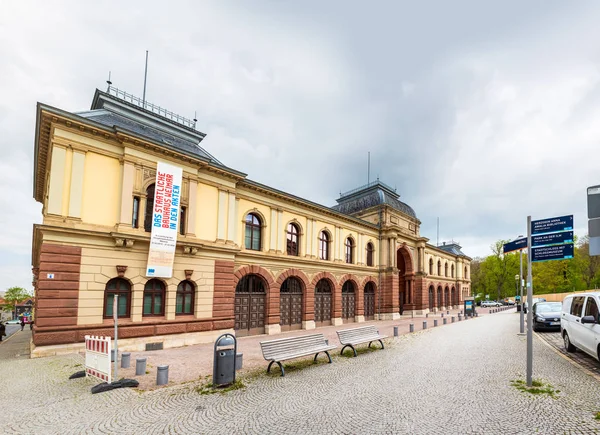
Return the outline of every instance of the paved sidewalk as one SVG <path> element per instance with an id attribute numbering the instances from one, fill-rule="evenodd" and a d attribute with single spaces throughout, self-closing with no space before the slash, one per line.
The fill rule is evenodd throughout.
<path id="1" fill-rule="evenodd" d="M 261 375 L 245 380 L 246 388 L 221 394 L 203 395 L 196 392 L 197 382 L 141 393 L 131 390 L 117 390 L 96 395 L 89 394 L 94 382 L 88 379 L 67 380 L 68 376 L 81 367 L 82 357 L 75 355 L 20 361 L 0 360 L 0 383 L 4 397 L 15 398 L 2 402 L 3 433 L 69 434 L 100 433 L 304 434 L 308 433 L 347 434 L 369 433 L 430 434 L 525 434 L 600 433 L 600 422 L 593 418 L 600 409 L 600 383 L 554 351 L 536 337 L 534 341 L 534 375 L 561 391 L 555 398 L 520 392 L 510 385 L 510 380 L 524 379 L 526 339 L 518 335 L 518 316 L 510 312 L 504 312 L 392 339 L 387 349 L 360 354 L 357 358 L 337 357 L 333 364 L 318 364 L 295 370 L 289 370 L 285 377 Z"/>
<path id="2" fill-rule="evenodd" d="M 259 370 L 265 370 L 268 364 L 263 358 L 259 342 L 267 340 L 317 333 L 322 333 L 330 343 L 340 345 L 336 332 L 338 330 L 374 324 L 379 330 L 381 334 L 393 337 L 393 327 L 398 326 L 400 335 L 409 334 L 409 325 L 414 323 L 414 331 L 420 331 L 423 327 L 423 322 L 427 321 L 428 330 L 433 328 L 435 320 L 441 328 L 445 317 L 448 327 L 451 323 L 451 316 L 455 317 L 457 323 L 459 310 L 451 310 L 449 315 L 446 310 L 442 313 L 432 314 L 428 316 L 406 317 L 398 320 L 382 321 L 369 321 L 362 323 L 351 323 L 338 326 L 321 327 L 314 330 L 298 330 L 271 336 L 265 335 L 242 337 L 238 339 L 238 353 L 243 353 L 243 369 L 241 373 L 255 372 Z M 169 377 L 172 382 L 179 383 L 191 381 L 212 374 L 213 364 L 214 342 L 179 348 L 166 349 L 161 351 L 131 352 L 131 366 L 128 370 L 119 368 L 119 377 L 133 378 L 135 374 L 135 358 L 146 357 L 149 375 L 138 378 L 142 390 L 155 389 L 156 369 L 157 365 L 169 365 Z M 478 309 L 482 316 L 488 313 L 489 309 Z M 341 351 L 341 347 L 337 350 L 332 351 L 332 355 Z M 275 371 L 280 370 L 275 366 Z"/>
<path id="3" fill-rule="evenodd" d="M 26 329 L 23 331 L 19 331 L 15 332 L 0 343 L 0 360 L 19 359 L 28 359 L 30 356 L 30 343 L 32 334 L 30 330 Z"/>

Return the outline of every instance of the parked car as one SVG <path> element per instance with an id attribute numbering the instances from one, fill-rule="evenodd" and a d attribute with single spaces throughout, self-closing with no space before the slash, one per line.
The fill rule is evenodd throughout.
<path id="1" fill-rule="evenodd" d="M 494 301 L 484 301 L 481 303 L 481 307 L 485 308 L 486 307 L 497 307 L 502 306 L 502 304 L 498 302 Z"/>
<path id="2" fill-rule="evenodd" d="M 562 302 L 537 302 L 532 306 L 533 324 L 533 331 L 546 330 L 560 330 L 561 320 L 561 316 Z"/>
<path id="3" fill-rule="evenodd" d="M 9 320 L 4 322 L 4 324 L 20 324 L 20 320 L 18 319 L 12 319 L 14 320 Z"/>
<path id="4" fill-rule="evenodd" d="M 538 302 L 546 302 L 546 299 L 544 298 L 532 298 L 532 305 L 533 305 Z M 524 314 L 525 313 L 527 313 L 528 305 L 528 301 L 526 301 L 523 305 Z"/>
<path id="5" fill-rule="evenodd" d="M 574 352 L 577 348 L 600 360 L 600 329 L 599 320 L 600 292 L 593 292 L 591 293 L 568 295 L 563 301 L 561 315 L 561 333 L 566 351 Z"/>
<path id="6" fill-rule="evenodd" d="M 509 299 L 505 301 L 505 305 L 512 306 L 513 306 L 515 305 L 515 301 L 510 299 Z"/>

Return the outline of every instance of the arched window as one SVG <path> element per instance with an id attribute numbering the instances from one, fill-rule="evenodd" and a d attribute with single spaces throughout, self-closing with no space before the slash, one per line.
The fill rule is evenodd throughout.
<path id="1" fill-rule="evenodd" d="M 467 267 L 465 265 L 464 272 L 464 278 L 467 279 L 468 279 Z"/>
<path id="2" fill-rule="evenodd" d="M 442 261 L 438 260 L 437 267 L 437 275 L 440 276 L 441 276 L 441 262 Z"/>
<path id="3" fill-rule="evenodd" d="M 146 205 L 144 219 L 144 228 L 146 232 L 151 232 L 153 219 L 153 209 L 155 193 L 155 184 L 150 184 L 146 190 Z"/>
<path id="4" fill-rule="evenodd" d="M 164 299 L 165 287 L 162 281 L 155 279 L 151 279 L 145 284 L 143 302 L 143 316 L 160 316 L 164 315 Z"/>
<path id="5" fill-rule="evenodd" d="M 349 264 L 353 263 L 353 250 L 354 246 L 353 241 L 349 236 L 346 240 L 345 245 L 345 249 L 346 249 L 345 253 L 345 257 L 346 263 L 350 263 Z"/>
<path id="6" fill-rule="evenodd" d="M 448 265 L 449 264 L 445 263 L 445 277 L 448 277 Z"/>
<path id="7" fill-rule="evenodd" d="M 185 280 L 180 282 L 177 288 L 176 303 L 176 315 L 185 314 L 194 314 L 194 305 L 195 287 L 193 283 L 189 280 Z"/>
<path id="8" fill-rule="evenodd" d="M 454 278 L 454 271 L 455 269 L 453 264 L 451 267 L 451 277 Z"/>
<path id="9" fill-rule="evenodd" d="M 249 213 L 246 217 L 245 222 L 245 248 L 247 249 L 261 251 L 261 222 L 259 217 L 253 213 Z"/>
<path id="10" fill-rule="evenodd" d="M 287 228 L 287 255 L 299 256 L 299 230 L 296 224 L 290 223 Z"/>
<path id="11" fill-rule="evenodd" d="M 433 275 L 433 260 L 434 259 L 430 258 L 429 263 L 429 274 L 432 275 Z"/>
<path id="12" fill-rule="evenodd" d="M 367 245 L 367 266 L 373 266 L 374 264 L 373 262 L 374 248 L 373 244 L 369 242 Z"/>
<path id="13" fill-rule="evenodd" d="M 113 318 L 113 313 L 114 295 L 118 295 L 117 307 L 117 314 L 119 318 L 125 318 L 130 316 L 131 294 L 131 286 L 127 280 L 120 278 L 114 278 L 107 282 L 105 290 L 104 311 L 104 318 Z"/>
<path id="14" fill-rule="evenodd" d="M 321 231 L 320 235 L 319 236 L 319 258 L 323 260 L 329 260 L 329 236 L 325 231 Z"/>

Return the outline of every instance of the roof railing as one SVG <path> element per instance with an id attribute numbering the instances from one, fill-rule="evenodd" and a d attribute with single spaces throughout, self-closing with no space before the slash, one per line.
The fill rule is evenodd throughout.
<path id="1" fill-rule="evenodd" d="M 377 179 L 377 180 L 373 181 L 361 186 L 346 192 L 342 193 L 340 193 L 340 197 L 348 196 L 350 195 L 366 189 L 374 186 L 379 185 L 391 191 L 396 192 L 396 189 L 384 183 Z"/>
<path id="2" fill-rule="evenodd" d="M 109 86 L 106 92 L 122 100 L 133 104 L 146 110 L 190 128 L 195 129 L 196 127 L 196 121 L 187 118 L 141 99 L 133 95 L 112 86 Z"/>

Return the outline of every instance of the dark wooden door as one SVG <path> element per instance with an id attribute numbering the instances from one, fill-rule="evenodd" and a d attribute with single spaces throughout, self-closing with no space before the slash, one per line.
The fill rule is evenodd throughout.
<path id="1" fill-rule="evenodd" d="M 319 292 L 315 294 L 315 320 L 316 326 L 326 326 L 331 325 L 331 316 L 332 300 L 331 293 Z"/>
<path id="2" fill-rule="evenodd" d="M 355 294 L 348 292 L 346 293 L 342 293 L 342 319 L 344 323 L 351 322 L 355 321 L 354 315 L 355 317 Z"/>
<path id="3" fill-rule="evenodd" d="M 298 329 L 302 327 L 303 296 L 301 284 L 297 279 L 292 277 L 287 279 L 282 285 L 280 289 L 280 325 L 282 331 L 286 331 Z"/>
<path id="4" fill-rule="evenodd" d="M 247 275 L 241 279 L 236 288 L 234 307 L 234 327 L 237 336 L 264 334 L 265 318 L 265 311 L 266 295 L 263 283 L 259 277 L 251 275 Z"/>
<path id="5" fill-rule="evenodd" d="M 375 308 L 375 296 L 374 292 L 369 291 L 365 291 L 364 298 L 364 315 L 366 320 L 374 320 Z"/>

